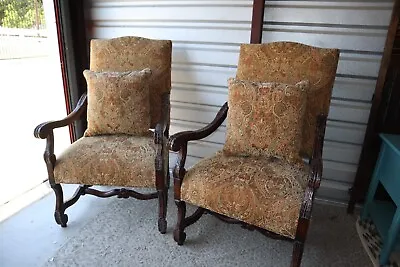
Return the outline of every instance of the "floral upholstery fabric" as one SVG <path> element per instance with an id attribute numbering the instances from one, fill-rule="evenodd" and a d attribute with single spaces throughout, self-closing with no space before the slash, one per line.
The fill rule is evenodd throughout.
<path id="1" fill-rule="evenodd" d="M 308 81 L 303 81 L 293 85 L 271 82 L 273 83 L 264 83 L 252 82 L 234 79 L 229 79 L 228 104 L 229 108 L 228 112 L 228 116 L 226 140 L 223 151 L 227 154 L 239 156 L 275 156 L 293 163 L 301 161 L 300 152 L 302 137 L 303 118 L 305 111 L 307 98 L 306 93 L 309 83 Z"/>
<path id="2" fill-rule="evenodd" d="M 308 166 L 296 167 L 276 158 L 258 157 L 237 157 L 227 156 L 219 152 L 213 157 L 202 160 L 187 172 L 183 180 L 181 191 L 181 199 L 187 202 L 265 229 L 290 238 L 295 237 L 300 209 L 308 179 Z"/>
<path id="3" fill-rule="evenodd" d="M 57 159 L 54 171 L 55 179 L 56 183 L 120 186 L 133 187 L 155 187 L 155 163 L 156 149 L 154 144 L 154 140 L 150 132 L 149 135 L 139 137 L 127 135 L 108 135 L 88 137 L 83 137 L 69 146 Z"/>
<path id="4" fill-rule="evenodd" d="M 87 118 L 88 126 L 85 132 L 85 136 L 90 136 L 106 134 L 121 134 L 142 135 L 147 133 L 150 127 L 149 79 L 151 75 L 150 68 L 141 71 L 119 72 L 97 72 L 86 70 L 83 73 L 86 79 L 88 87 L 88 99 Z"/>
<path id="5" fill-rule="evenodd" d="M 150 68 L 152 72 L 152 78 L 150 88 L 151 126 L 153 129 L 158 122 L 161 115 L 161 97 L 163 93 L 170 92 L 171 88 L 171 65 L 172 43 L 168 40 L 154 40 L 138 37 L 121 37 L 112 39 L 97 39 L 91 40 L 90 63 L 90 69 L 93 71 L 113 71 L 120 72 L 136 70 L 141 70 L 146 68 Z"/>
<path id="6" fill-rule="evenodd" d="M 274 42 L 276 43 L 256 44 L 241 44 L 239 60 L 236 78 L 246 80 L 264 82 L 278 82 L 290 84 L 295 84 L 300 81 L 309 79 L 310 87 L 308 95 L 307 106 L 303 131 L 302 152 L 311 157 L 314 138 L 317 115 L 321 113 L 328 114 L 332 89 L 335 77 L 339 55 L 339 49 L 324 49 L 291 42 Z"/>

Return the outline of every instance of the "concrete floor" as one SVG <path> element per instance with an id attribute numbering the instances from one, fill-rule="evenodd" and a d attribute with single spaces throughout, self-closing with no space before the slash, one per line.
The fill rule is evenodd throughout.
<path id="1" fill-rule="evenodd" d="M 1 223 L 0 224 L 0 266 L 3 267 L 30 267 L 41 266 L 60 248 L 73 236 L 77 234 L 90 220 L 94 216 L 109 202 L 109 199 L 101 199 L 90 196 L 83 196 L 79 201 L 79 205 L 74 205 L 68 209 L 68 215 L 73 218 L 73 222 L 69 223 L 67 228 L 60 231 L 60 227 L 55 223 L 52 212 L 54 208 L 54 194 L 50 193 L 38 201 L 23 209 L 19 212 Z M 65 192 L 68 196 L 75 191 L 76 186 L 65 186 Z"/>
<path id="2" fill-rule="evenodd" d="M 55 224 L 52 212 L 54 209 L 54 194 L 51 192 L 38 201 L 23 209 L 6 220 L 0 223 L 0 267 L 6 267 L 33 266 L 33 267 L 46 265 L 53 266 L 57 266 L 65 261 L 56 257 L 57 252 L 67 250 L 77 242 L 81 245 L 80 235 L 84 235 L 85 231 L 93 231 L 90 225 L 94 220 L 96 225 L 97 220 L 102 217 L 103 212 L 110 212 L 109 206 L 111 199 L 103 199 L 90 196 L 83 196 L 79 201 L 78 205 L 74 205 L 67 210 L 70 219 L 68 223 L 68 227 L 61 230 L 59 226 Z M 189 246 L 178 247 L 170 237 L 159 235 L 157 231 L 153 231 L 154 237 L 162 240 L 156 241 L 157 245 L 168 242 L 174 251 L 181 249 L 183 254 L 188 256 L 183 260 L 189 260 L 189 251 L 193 249 L 188 241 Z M 356 253 L 349 251 L 355 247 L 350 245 L 351 249 L 345 248 L 346 253 L 359 254 L 355 256 L 362 259 L 363 264 L 358 266 L 368 266 L 368 261 L 367 257 L 362 249 L 355 249 Z M 94 240 L 96 244 L 101 244 L 109 242 L 108 236 L 112 234 L 105 231 L 105 235 L 96 235 L 96 238 L 103 238 L 104 240 Z M 80 251 L 73 254 L 82 266 L 87 266 L 87 262 L 81 261 L 78 254 L 91 255 L 95 253 Z M 71 196 L 77 186 L 64 186 L 64 191 L 66 196 Z M 192 227 L 190 231 L 194 231 L 198 226 L 204 238 L 204 230 L 200 228 L 205 226 L 199 223 L 197 227 Z M 170 202 L 170 216 L 174 216 L 175 212 L 172 201 Z M 226 245 L 221 245 L 220 238 L 226 237 L 219 237 L 214 247 L 221 246 L 224 250 Z M 313 231 L 317 231 L 314 235 L 321 237 L 324 233 L 314 227 Z M 138 206 L 146 209 L 147 202 L 139 202 Z M 239 233 L 246 236 L 250 235 L 252 239 L 251 232 L 245 231 Z M 115 205 L 125 205 L 126 201 L 117 201 Z M 359 240 L 353 237 L 351 241 L 356 243 L 360 247 Z M 325 245 L 323 243 L 315 245 L 323 250 Z M 224 224 L 215 222 L 218 227 L 228 227 Z M 149 239 L 143 242 L 151 247 Z M 344 231 L 347 226 L 337 226 Z M 68 264 L 72 263 L 65 262 L 63 266 L 74 266 Z M 110 222 L 98 222 L 101 226 Z M 154 228 L 152 217 L 149 224 Z M 102 257 L 103 266 L 105 266 L 103 260 L 111 260 Z M 92 264 L 94 259 L 86 259 Z M 335 217 L 330 216 L 328 212 L 324 217 Z M 235 236 L 236 232 L 227 231 Z M 308 258 L 313 258 L 308 251 Z M 120 208 L 126 211 L 126 206 Z M 171 222 L 169 233 L 173 226 Z M 221 263 L 217 266 L 227 266 Z M 111 259 L 119 258 L 114 255 Z M 114 233 L 115 229 L 108 229 Z M 262 239 L 258 235 L 253 237 Z M 330 253 L 331 249 L 324 249 Z M 131 214 L 132 219 L 137 218 Z M 97 225 L 95 229 L 102 228 Z M 343 244 L 343 238 L 341 242 L 332 240 Z M 191 233 L 193 240 L 195 235 Z M 232 243 L 232 239 L 228 242 L 224 243 Z M 342 214 L 342 209 L 340 208 L 340 214 Z M 320 228 L 324 230 L 327 226 Z M 118 211 L 117 214 L 124 214 Z M 338 213 L 337 209 L 333 213 Z M 204 245 L 208 245 L 208 240 Z M 198 246 L 202 246 L 201 241 Z M 344 222 L 338 222 L 339 225 Z M 121 226 L 115 226 L 119 229 Z M 216 235 L 211 232 L 210 235 Z M 133 220 L 131 223 L 136 224 Z M 127 244 L 124 240 L 122 243 Z M 262 240 L 262 244 L 266 243 Z"/>

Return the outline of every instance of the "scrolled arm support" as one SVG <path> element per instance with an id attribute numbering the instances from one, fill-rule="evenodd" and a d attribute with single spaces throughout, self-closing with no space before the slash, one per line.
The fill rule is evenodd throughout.
<path id="1" fill-rule="evenodd" d="M 206 126 L 198 130 L 194 131 L 186 131 L 175 134 L 171 136 L 169 142 L 171 150 L 176 152 L 180 150 L 183 145 L 192 140 L 197 140 L 202 139 L 208 136 L 214 132 L 222 124 L 225 119 L 227 115 L 228 109 L 228 105 L 226 102 L 221 108 L 212 122 Z"/>
<path id="2" fill-rule="evenodd" d="M 316 190 L 319 188 L 322 176 L 323 165 L 322 162 L 322 154 L 324 139 L 327 116 L 324 114 L 322 114 L 317 117 L 317 123 L 316 127 L 315 134 L 314 144 L 312 157 L 310 161 L 310 168 L 308 184 L 306 189 L 301 207 L 300 215 L 299 220 L 309 220 L 311 217 L 312 205 Z"/>
<path id="3" fill-rule="evenodd" d="M 68 116 L 61 120 L 55 121 L 45 122 L 38 125 L 34 130 L 34 135 L 36 138 L 43 139 L 47 138 L 51 133 L 52 133 L 53 129 L 66 126 L 72 123 L 80 118 L 82 114 L 85 110 L 87 106 L 87 97 L 86 93 L 84 93 L 79 100 L 76 107 L 75 108 Z"/>
<path id="4" fill-rule="evenodd" d="M 194 131 L 187 131 L 181 132 L 171 136 L 169 140 L 169 146 L 172 151 L 178 152 L 176 161 L 175 166 L 173 171 L 174 183 L 174 196 L 176 200 L 180 200 L 181 190 L 181 185 L 186 172 L 185 168 L 184 168 L 186 160 L 187 154 L 187 146 L 188 142 L 194 140 L 198 140 L 206 137 L 213 133 L 223 122 L 227 115 L 228 109 L 228 105 L 226 102 L 221 108 L 212 122 L 206 126 L 201 129 Z"/>

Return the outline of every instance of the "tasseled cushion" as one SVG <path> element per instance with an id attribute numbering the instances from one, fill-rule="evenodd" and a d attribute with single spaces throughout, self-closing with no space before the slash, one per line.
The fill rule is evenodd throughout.
<path id="1" fill-rule="evenodd" d="M 181 199 L 187 202 L 265 229 L 278 234 L 291 238 L 295 237 L 300 209 L 308 179 L 309 166 L 297 167 L 276 158 L 235 157 L 225 156 L 222 152 L 218 152 L 215 156 L 201 161 L 187 172 L 182 183 L 181 194 Z"/>
<path id="2" fill-rule="evenodd" d="M 144 137 L 138 137 L 126 135 L 107 135 L 88 137 L 83 137 L 75 142 L 66 149 L 57 159 L 54 171 L 55 179 L 57 183 L 117 186 L 136 187 L 155 187 L 155 159 L 156 153 L 153 136 L 149 135 Z"/>

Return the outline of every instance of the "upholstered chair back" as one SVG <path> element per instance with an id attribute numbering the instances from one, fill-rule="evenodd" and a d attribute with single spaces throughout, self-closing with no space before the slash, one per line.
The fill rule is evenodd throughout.
<path id="1" fill-rule="evenodd" d="M 90 69 L 93 71 L 114 71 L 119 72 L 135 70 L 141 70 L 146 68 L 150 68 L 152 72 L 152 79 L 150 89 L 151 126 L 153 129 L 161 117 L 161 94 L 170 92 L 171 88 L 171 65 L 172 43 L 168 40 L 155 40 L 138 37 L 120 37 L 112 39 L 95 39 L 91 40 L 90 60 Z"/>
<path id="2" fill-rule="evenodd" d="M 277 82 L 291 84 L 295 84 L 303 80 L 307 80 L 311 83 L 307 97 L 307 104 L 302 135 L 302 142 L 301 153 L 311 157 L 312 152 L 317 116 L 322 113 L 328 114 L 332 90 L 338 63 L 339 53 L 339 49 L 325 49 L 292 42 L 273 42 L 275 43 L 255 44 L 247 44 L 241 45 L 238 67 L 236 79 L 264 82 Z"/>

